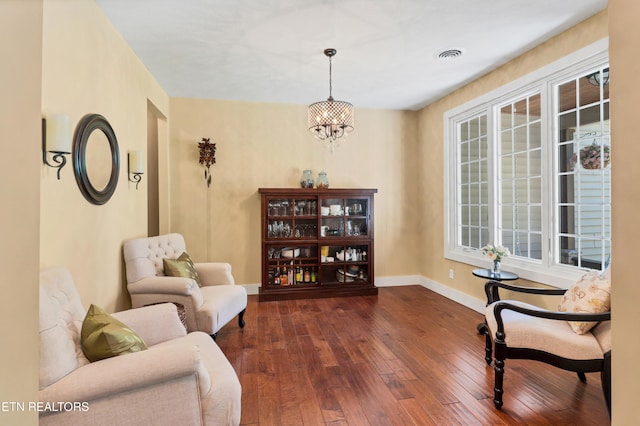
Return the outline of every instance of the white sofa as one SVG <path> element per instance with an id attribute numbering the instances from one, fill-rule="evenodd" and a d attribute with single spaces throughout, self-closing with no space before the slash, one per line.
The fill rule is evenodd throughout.
<path id="1" fill-rule="evenodd" d="M 221 425 L 236 425 L 240 423 L 241 401 L 241 387 L 234 369 L 214 341 L 206 333 L 196 332 L 187 334 L 173 304 L 162 304 L 115 313 L 114 317 L 127 325 L 143 339 L 149 349 L 134 353 L 117 356 L 90 363 L 81 350 L 80 333 L 86 310 L 82 305 L 70 274 L 66 269 L 55 267 L 42 270 L 40 276 L 40 383 L 39 398 L 42 406 L 54 408 L 40 413 L 41 425 Z M 77 409 L 70 409 L 75 401 Z"/>
<path id="2" fill-rule="evenodd" d="M 187 249 L 182 234 L 174 233 L 159 236 L 133 239 L 125 242 L 123 249 L 127 281 L 127 287 L 131 297 L 133 308 L 161 302 L 175 302 L 185 306 L 187 327 L 189 331 L 203 331 L 215 338 L 219 329 L 237 316 L 240 328 L 245 327 L 243 318 L 247 305 L 247 293 L 244 287 L 235 285 L 235 281 L 231 273 L 231 264 L 219 262 L 194 263 L 202 284 L 200 288 L 193 279 L 189 278 L 164 276 L 163 258 L 176 259 Z"/>

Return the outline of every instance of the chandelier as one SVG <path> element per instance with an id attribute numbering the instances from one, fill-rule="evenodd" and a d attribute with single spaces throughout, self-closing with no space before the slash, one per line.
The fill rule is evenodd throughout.
<path id="1" fill-rule="evenodd" d="M 338 139 L 348 135 L 354 128 L 354 114 L 353 105 L 347 102 L 335 100 L 332 96 L 332 65 L 331 58 L 337 54 L 336 49 L 325 49 L 324 53 L 329 59 L 329 98 L 325 101 L 318 102 L 311 104 L 308 108 L 308 128 L 319 140 L 324 141 L 330 146 L 331 152 L 333 152 L 334 147 L 338 145 Z"/>

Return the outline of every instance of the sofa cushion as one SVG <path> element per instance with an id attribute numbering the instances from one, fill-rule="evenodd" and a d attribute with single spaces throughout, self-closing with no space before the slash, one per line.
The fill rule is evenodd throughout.
<path id="1" fill-rule="evenodd" d="M 200 278 L 193 262 L 187 252 L 183 252 L 177 259 L 169 259 L 167 258 L 163 259 L 163 267 L 165 275 L 169 276 L 189 278 L 194 279 L 200 288 L 202 285 Z"/>
<path id="2" fill-rule="evenodd" d="M 601 276 L 595 270 L 583 275 L 573 286 L 572 286 L 565 292 L 559 305 L 558 310 L 562 312 L 589 313 L 600 313 L 609 311 L 610 307 L 611 280 Z M 573 331 L 578 334 L 584 334 L 594 327 L 598 322 L 588 322 L 570 321 L 569 323 Z"/>
<path id="3" fill-rule="evenodd" d="M 86 357 L 92 362 L 128 353 L 138 352 L 147 349 L 146 345 L 140 337 L 131 329 L 123 323 L 113 317 L 100 308 L 92 304 L 89 309 L 82 325 L 81 334 L 81 341 L 82 349 Z"/>

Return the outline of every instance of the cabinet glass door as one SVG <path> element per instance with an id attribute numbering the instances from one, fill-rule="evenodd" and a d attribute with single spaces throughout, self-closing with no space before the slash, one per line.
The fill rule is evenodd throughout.
<path id="1" fill-rule="evenodd" d="M 291 199 L 281 198 L 276 199 L 269 199 L 267 206 L 267 221 L 266 238 L 271 239 L 293 238 L 295 232 L 292 213 L 294 209 L 293 201 Z"/>

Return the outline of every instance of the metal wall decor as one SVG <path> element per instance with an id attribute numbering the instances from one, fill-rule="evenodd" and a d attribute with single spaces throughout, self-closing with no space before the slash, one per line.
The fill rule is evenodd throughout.
<path id="1" fill-rule="evenodd" d="M 118 182 L 120 162 L 119 159 L 119 149 L 116 136 L 110 124 L 102 115 L 96 114 L 87 114 L 80 121 L 76 129 L 74 137 L 73 156 L 74 174 L 80 190 L 84 197 L 92 204 L 101 205 L 106 203 L 111 197 L 115 191 Z M 97 189 L 90 180 L 87 171 L 86 152 L 91 133 L 96 130 L 103 132 L 108 142 L 111 155 L 111 167 L 109 180 L 105 187 L 101 190 Z"/>
<path id="2" fill-rule="evenodd" d="M 209 138 L 202 138 L 202 141 L 198 145 L 200 156 L 199 163 L 205 166 L 204 174 L 207 187 L 209 187 L 211 183 L 211 176 L 210 169 L 211 165 L 216 163 L 215 157 L 216 149 L 216 143 L 211 143 Z"/>

